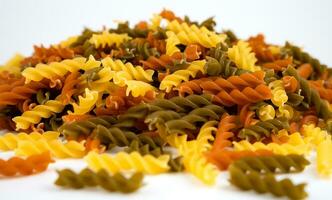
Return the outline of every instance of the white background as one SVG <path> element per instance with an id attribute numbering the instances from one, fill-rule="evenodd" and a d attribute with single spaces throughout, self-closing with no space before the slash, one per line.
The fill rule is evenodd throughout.
<path id="1" fill-rule="evenodd" d="M 32 54 L 33 44 L 42 44 L 47 45 L 56 43 L 72 35 L 77 35 L 86 27 L 97 29 L 114 26 L 113 20 L 129 20 L 132 24 L 143 19 L 147 20 L 155 13 L 159 12 L 164 8 L 172 9 L 178 16 L 188 15 L 193 20 L 202 20 L 213 15 L 218 23 L 217 30 L 232 29 L 239 37 L 243 38 L 260 33 L 264 33 L 268 42 L 282 44 L 287 40 L 299 45 L 326 64 L 332 65 L 331 49 L 332 45 L 332 17 L 331 13 L 332 7 L 331 1 L 303 1 L 280 0 L 276 1 L 260 0 L 242 0 L 212 1 L 208 0 L 192 1 L 171 1 L 155 0 L 139 1 L 119 0 L 115 1 L 107 0 L 84 1 L 80 0 L 75 1 L 63 0 L 51 1 L 47 0 L 0 0 L 0 63 L 4 62 L 12 55 L 17 52 L 27 55 Z M 84 162 L 79 160 L 63 160 L 51 165 L 47 172 L 33 176 L 8 179 L 0 178 L 0 189 L 1 199 L 71 199 L 130 199 L 248 199 L 262 199 L 273 198 L 269 195 L 257 195 L 253 192 L 241 192 L 227 184 L 228 175 L 222 172 L 215 187 L 206 187 L 188 174 L 151 176 L 147 177 L 144 182 L 145 186 L 137 193 L 127 196 L 105 192 L 100 189 L 92 189 L 76 191 L 59 189 L 53 185 L 56 176 L 55 169 L 60 169 L 68 167 L 78 170 L 85 166 Z M 307 190 L 310 195 L 308 199 L 332 199 L 332 181 L 317 178 L 314 163 L 303 173 L 290 176 L 296 183 L 304 181 L 308 183 Z M 11 154 L 5 153 L 0 153 L 0 158 L 8 158 Z"/>

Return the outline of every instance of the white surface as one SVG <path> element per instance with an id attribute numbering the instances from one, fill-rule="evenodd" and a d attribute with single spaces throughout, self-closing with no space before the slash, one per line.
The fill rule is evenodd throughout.
<path id="1" fill-rule="evenodd" d="M 169 8 L 181 16 L 185 14 L 196 20 L 201 20 L 213 15 L 218 23 L 217 30 L 226 29 L 232 29 L 239 37 L 243 38 L 260 33 L 264 33 L 268 42 L 282 44 L 288 40 L 302 47 L 328 65 L 332 65 L 331 49 L 332 43 L 331 37 L 332 33 L 331 25 L 332 21 L 331 11 L 332 7 L 331 1 L 291 1 L 287 0 L 271 1 L 262 0 L 248 1 L 243 0 L 211 1 L 207 0 L 193 1 L 169 1 L 159 0 L 137 1 L 120 0 L 114 1 L 107 0 L 103 1 L 78 1 L 60 0 L 54 1 L 38 0 L 0 0 L 0 63 L 4 63 L 15 51 L 28 55 L 32 53 L 32 44 L 39 44 L 47 45 L 61 41 L 69 36 L 79 34 L 85 26 L 95 29 L 99 29 L 104 25 L 108 27 L 114 26 L 113 20 L 129 20 L 132 24 L 140 20 L 149 19 L 153 13 L 159 12 L 164 8 Z M 45 199 L 49 200 L 62 199 L 78 200 L 91 199 L 143 199 L 147 200 L 162 199 L 246 199 L 262 199 L 273 198 L 269 195 L 258 195 L 253 192 L 242 192 L 229 185 L 227 173 L 221 173 L 218 179 L 218 183 L 213 187 L 204 186 L 189 174 L 148 176 L 144 179 L 145 186 L 136 193 L 131 195 L 123 195 L 105 192 L 101 189 L 75 190 L 64 190 L 53 185 L 56 175 L 55 169 L 60 169 L 68 167 L 78 170 L 86 166 L 82 160 L 61 160 L 51 165 L 47 172 L 32 176 L 8 179 L 0 178 L 0 189 L 1 199 Z M 332 199 L 331 189 L 332 181 L 319 179 L 315 171 L 314 163 L 302 173 L 289 176 L 297 183 L 302 182 L 308 182 L 307 190 L 309 194 L 309 199 Z M 9 158 L 9 153 L 0 153 L 0 158 Z"/>

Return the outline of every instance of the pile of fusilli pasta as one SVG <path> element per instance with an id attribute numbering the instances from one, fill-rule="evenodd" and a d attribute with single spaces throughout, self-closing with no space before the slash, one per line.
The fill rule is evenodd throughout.
<path id="1" fill-rule="evenodd" d="M 57 159 L 72 158 L 83 158 L 87 164 L 87 168 L 78 173 L 68 169 L 59 170 L 56 185 L 64 187 L 78 188 L 99 186 L 107 191 L 128 193 L 136 190 L 143 185 L 143 174 L 154 174 L 187 171 L 207 185 L 214 185 L 219 171 L 229 170 L 231 184 L 243 190 L 254 190 L 259 193 L 271 193 L 276 196 L 286 196 L 293 200 L 306 198 L 305 184 L 295 184 L 289 179 L 276 179 L 276 174 L 302 172 L 310 162 L 305 158 L 315 151 L 317 171 L 320 176 L 330 176 L 332 172 L 332 143 L 331 139 L 332 123 L 332 71 L 298 47 L 287 42 L 284 46 L 266 44 L 263 34 L 241 41 L 230 31 L 218 32 L 214 30 L 215 22 L 211 17 L 201 23 L 177 16 L 169 10 L 164 10 L 147 21 L 143 21 L 130 28 L 128 23 L 120 23 L 114 28 L 97 31 L 86 29 L 81 34 L 49 47 L 35 46 L 33 55 L 26 57 L 17 54 L 0 69 L 0 129 L 6 129 L 12 132 L 0 136 L 0 151 L 14 151 L 16 156 L 7 160 L 0 160 L 0 176 L 28 175 L 46 170 L 48 165 Z"/>

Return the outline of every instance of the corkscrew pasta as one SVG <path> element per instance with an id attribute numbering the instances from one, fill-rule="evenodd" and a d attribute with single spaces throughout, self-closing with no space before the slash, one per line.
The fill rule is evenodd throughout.
<path id="1" fill-rule="evenodd" d="M 165 9 L 146 21 L 141 21 L 132 26 L 127 22 L 117 22 L 116 27 L 105 27 L 101 30 L 84 29 L 82 33 L 48 46 L 34 46 L 32 55 L 25 56 L 17 54 L 0 68 L 0 128 L 9 130 L 0 136 L 0 151 L 17 155 L 6 161 L 0 159 L 0 172 L 2 180 L 7 176 L 26 175 L 45 171 L 54 157 L 58 163 L 65 158 L 83 159 L 88 167 L 78 173 L 69 168 L 57 170 L 59 176 L 54 185 L 70 188 L 100 187 L 111 192 L 131 193 L 142 186 L 149 187 L 142 174 L 181 173 L 186 172 L 205 185 L 218 188 L 220 184 L 217 178 L 220 171 L 228 170 L 231 184 L 243 190 L 252 190 L 262 193 L 271 193 L 276 196 L 285 196 L 291 199 L 304 199 L 307 195 L 304 184 L 296 184 L 291 181 L 292 177 L 280 180 L 277 175 L 281 173 L 302 172 L 313 158 L 318 174 L 329 178 L 332 173 L 331 149 L 332 119 L 332 70 L 304 50 L 288 42 L 283 45 L 269 44 L 262 34 L 246 38 L 239 38 L 230 30 L 220 31 L 212 17 L 201 22 L 177 15 L 171 11 Z M 221 176 L 222 181 L 226 182 L 225 176 Z"/>

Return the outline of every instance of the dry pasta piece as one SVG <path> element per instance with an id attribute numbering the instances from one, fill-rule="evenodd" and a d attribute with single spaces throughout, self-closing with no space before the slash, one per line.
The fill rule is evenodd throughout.
<path id="1" fill-rule="evenodd" d="M 32 132 L 28 134 L 23 132 L 17 134 L 11 133 L 7 133 L 1 136 L 0 137 L 0 150 L 3 151 L 13 150 L 18 147 L 17 146 L 19 141 L 36 141 L 40 139 L 49 140 L 53 140 L 58 138 L 60 134 L 59 132 L 52 131 L 48 131 L 43 133 L 42 134 L 37 132 Z"/>
<path id="2" fill-rule="evenodd" d="M 65 143 L 57 139 L 55 140 L 48 140 L 39 139 L 41 140 L 33 141 L 20 141 L 18 142 L 18 146 L 15 150 L 16 155 L 27 156 L 39 154 L 43 152 L 48 151 L 52 154 L 51 155 L 57 158 L 79 158 L 83 157 L 86 153 L 86 150 L 83 143 L 80 143 L 76 141 L 70 141 Z"/>
<path id="3" fill-rule="evenodd" d="M 331 140 L 326 140 L 322 142 L 317 146 L 317 170 L 320 175 L 325 176 L 331 176 L 332 172 L 332 158 L 330 155 L 330 154 L 332 150 L 332 144 Z"/>
<path id="4" fill-rule="evenodd" d="M 104 48 L 107 46 L 109 46 L 116 45 L 117 47 L 124 42 L 129 40 L 132 38 L 127 35 L 128 34 L 122 34 L 110 33 L 107 31 L 105 31 L 100 34 L 93 34 L 90 40 L 88 41 L 92 44 L 97 48 L 102 47 L 100 48 Z"/>
<path id="5" fill-rule="evenodd" d="M 107 153 L 102 154 L 98 154 L 95 152 L 91 152 L 84 158 L 88 165 L 93 171 L 98 171 L 104 169 L 110 173 L 116 173 L 122 171 L 134 170 L 140 172 L 151 174 L 157 174 L 169 171 L 168 163 L 169 159 L 169 155 L 163 155 L 157 158 L 151 155 L 147 155 L 143 156 L 137 152 L 133 152 L 129 154 L 124 152 L 120 152 L 114 155 L 106 154 Z"/>
<path id="6" fill-rule="evenodd" d="M 25 159 L 23 159 L 19 157 L 12 157 L 8 160 L 7 161 L 0 159 L 0 174 L 4 176 L 26 175 L 30 175 L 35 173 L 39 173 L 46 170 L 49 164 L 53 162 L 54 162 L 51 158 L 50 154 L 49 152 L 45 152 L 40 154 L 30 156 Z"/>
<path id="7" fill-rule="evenodd" d="M 248 43 L 243 41 L 239 41 L 236 45 L 231 48 L 228 49 L 228 57 L 236 64 L 238 68 L 254 72 L 254 71 L 258 71 L 262 69 L 254 64 L 258 61 L 257 60 L 254 53 L 251 52 L 252 50 Z"/>
<path id="8" fill-rule="evenodd" d="M 73 105 L 74 112 L 69 112 L 69 114 L 80 115 L 86 114 L 87 113 L 92 110 L 96 103 L 98 99 L 98 92 L 96 91 L 90 91 L 87 87 L 85 90 L 84 98 L 83 96 L 79 96 L 79 104 L 75 103 L 71 104 Z"/>

